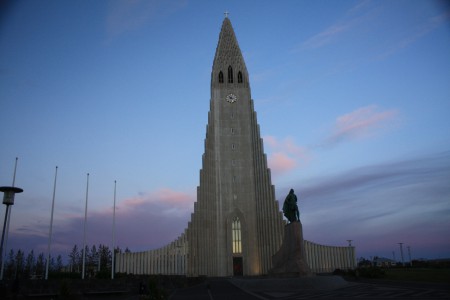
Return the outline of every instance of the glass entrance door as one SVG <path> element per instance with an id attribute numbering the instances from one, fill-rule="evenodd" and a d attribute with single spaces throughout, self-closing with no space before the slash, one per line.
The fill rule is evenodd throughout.
<path id="1" fill-rule="evenodd" d="M 243 258 L 241 257 L 233 257 L 233 275 L 236 276 L 243 276 Z"/>

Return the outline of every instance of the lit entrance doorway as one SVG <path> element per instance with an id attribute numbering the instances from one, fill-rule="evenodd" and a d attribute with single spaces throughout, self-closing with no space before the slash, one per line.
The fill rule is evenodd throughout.
<path id="1" fill-rule="evenodd" d="M 241 223 L 238 217 L 233 218 L 232 227 L 232 238 L 233 260 L 233 276 L 243 276 L 243 262 L 242 251 L 241 228 Z"/>
<path id="2" fill-rule="evenodd" d="M 233 276 L 243 276 L 243 258 L 241 257 L 233 257 Z"/>

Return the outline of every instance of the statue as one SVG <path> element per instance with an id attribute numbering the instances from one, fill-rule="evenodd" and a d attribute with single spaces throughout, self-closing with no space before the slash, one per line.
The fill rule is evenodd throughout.
<path id="1" fill-rule="evenodd" d="M 284 215 L 289 221 L 291 223 L 295 221 L 299 221 L 299 212 L 297 204 L 297 197 L 294 193 L 294 189 L 291 189 L 284 202 L 283 207 L 283 211 Z"/>

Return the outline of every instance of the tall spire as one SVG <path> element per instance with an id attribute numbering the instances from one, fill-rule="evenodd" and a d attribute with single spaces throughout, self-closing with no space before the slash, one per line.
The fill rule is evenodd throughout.
<path id="1" fill-rule="evenodd" d="M 235 33 L 226 12 L 225 17 L 223 21 L 218 43 L 214 59 L 212 71 L 212 83 L 214 83 L 218 77 L 220 71 L 225 72 L 230 65 L 233 69 L 241 71 L 244 76 L 244 82 L 248 84 L 248 73 L 246 67 Z"/>

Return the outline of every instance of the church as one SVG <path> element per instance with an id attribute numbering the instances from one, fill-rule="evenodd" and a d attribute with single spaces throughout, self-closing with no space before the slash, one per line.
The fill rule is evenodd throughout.
<path id="1" fill-rule="evenodd" d="M 267 274 L 272 267 L 272 257 L 280 248 L 283 236 L 283 229 L 286 224 L 280 211 L 267 162 L 250 88 L 250 78 L 233 28 L 229 18 L 225 16 L 222 25 L 212 67 L 210 106 L 200 173 L 200 182 L 197 188 L 197 197 L 191 219 L 183 233 L 174 241 L 168 245 L 159 249 L 133 253 L 116 253 L 115 272 L 138 274 L 155 274 L 220 277 L 227 276 L 257 276 Z M 305 258 L 313 273 L 330 272 L 336 269 L 353 269 L 356 263 L 354 246 L 340 247 L 321 245 L 304 240 Z"/>

